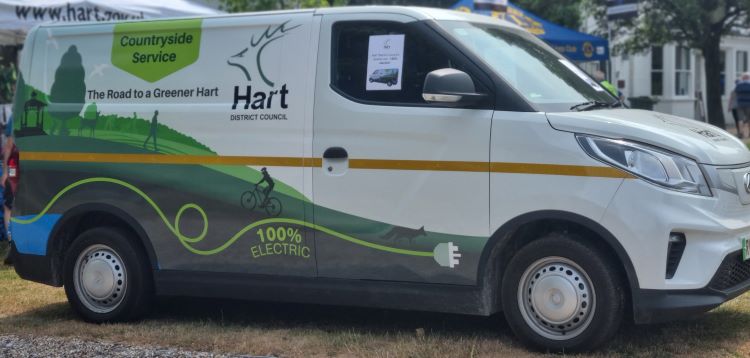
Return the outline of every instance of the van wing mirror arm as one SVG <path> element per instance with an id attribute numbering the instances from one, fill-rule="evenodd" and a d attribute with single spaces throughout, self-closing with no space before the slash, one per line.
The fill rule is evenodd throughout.
<path id="1" fill-rule="evenodd" d="M 429 103 L 435 104 L 439 104 L 448 105 L 454 104 L 457 106 L 476 103 L 487 97 L 487 94 L 475 93 L 452 93 L 448 92 L 444 93 L 429 93 L 425 92 L 422 96 L 425 101 Z"/>
<path id="2" fill-rule="evenodd" d="M 458 107 L 475 103 L 487 97 L 486 94 L 476 93 L 473 81 L 469 75 L 462 71 L 451 68 L 445 68 L 432 71 L 425 78 L 422 96 L 425 101 L 432 104 L 438 104 L 450 107 Z"/>

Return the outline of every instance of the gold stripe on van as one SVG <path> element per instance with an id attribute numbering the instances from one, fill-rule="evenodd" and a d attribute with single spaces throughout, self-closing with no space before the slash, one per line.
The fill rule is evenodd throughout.
<path id="1" fill-rule="evenodd" d="M 220 156 L 186 155 L 140 154 L 96 153 L 52 152 L 21 152 L 20 156 L 21 160 L 38 161 L 71 162 L 100 163 L 156 164 L 209 165 L 246 165 L 300 167 L 317 167 L 322 165 L 322 160 L 313 158 L 289 157 L 266 157 L 244 156 Z"/>
<path id="2" fill-rule="evenodd" d="M 367 159 L 349 159 L 349 167 L 353 169 L 406 170 L 477 172 L 553 175 L 612 178 L 634 178 L 629 174 L 613 167 L 525 163 L 453 161 L 395 160 Z M 152 154 L 85 153 L 63 152 L 21 152 L 21 159 L 27 161 L 75 162 L 94 163 L 158 164 L 195 165 L 243 165 L 293 167 L 322 167 L 322 158 L 283 157 L 233 156 L 174 155 Z"/>
<path id="3" fill-rule="evenodd" d="M 492 162 L 490 165 L 491 172 L 496 173 L 538 174 L 551 175 L 577 176 L 594 177 L 619 178 L 635 178 L 630 174 L 614 167 L 594 166 L 565 165 L 527 163 L 514 163 Z"/>
<path id="4" fill-rule="evenodd" d="M 485 172 L 489 172 L 489 163 L 485 162 L 451 161 L 433 161 L 411 160 L 390 160 L 368 159 L 350 159 L 349 164 L 349 168 L 356 169 L 379 169 L 402 170 L 418 170 L 443 171 Z"/>

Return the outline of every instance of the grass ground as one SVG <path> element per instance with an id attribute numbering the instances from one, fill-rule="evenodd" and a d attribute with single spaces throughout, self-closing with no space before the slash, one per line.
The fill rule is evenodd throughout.
<path id="1" fill-rule="evenodd" d="M 143 321 L 125 324 L 96 325 L 79 322 L 68 307 L 63 290 L 21 280 L 10 267 L 0 266 L 0 334 L 43 335 L 97 339 L 133 344 L 168 346 L 196 350 L 290 357 L 461 357 L 540 356 L 524 349 L 515 339 L 501 316 L 487 318 L 440 314 L 383 310 L 221 300 L 175 299 L 161 300 L 152 314 Z M 746 294 L 695 320 L 650 326 L 625 326 L 612 344 L 593 356 L 650 357 L 686 356 L 705 357 L 750 357 L 750 294 Z"/>

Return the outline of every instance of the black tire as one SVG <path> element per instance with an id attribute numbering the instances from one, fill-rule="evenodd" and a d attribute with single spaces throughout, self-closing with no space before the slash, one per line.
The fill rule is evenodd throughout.
<path id="1" fill-rule="evenodd" d="M 592 350 L 609 341 L 617 332 L 623 317 L 625 306 L 624 282 L 611 262 L 610 256 L 591 245 L 585 244 L 581 237 L 571 234 L 551 233 L 522 247 L 511 259 L 504 273 L 501 290 L 501 297 L 504 314 L 511 328 L 521 341 L 533 348 L 544 351 L 563 352 L 580 352 Z"/>
<path id="2" fill-rule="evenodd" d="M 240 201 L 241 201 L 241 206 L 246 209 L 249 210 L 254 210 L 258 203 L 258 201 L 254 190 L 249 190 L 242 193 Z"/>
<path id="3" fill-rule="evenodd" d="M 275 216 L 281 215 L 280 214 L 282 210 L 282 205 L 279 199 L 275 198 L 276 197 L 272 197 L 270 198 L 269 198 L 266 207 L 265 205 L 265 209 L 268 215 L 272 217 L 277 217 Z"/>
<path id="4" fill-rule="evenodd" d="M 85 321 L 96 323 L 130 321 L 141 317 L 149 311 L 154 296 L 153 279 L 146 254 L 137 243 L 130 233 L 120 229 L 108 227 L 100 227 L 87 230 L 76 238 L 66 253 L 64 263 L 64 283 L 66 295 L 73 310 Z M 85 292 L 84 277 L 104 277 L 105 282 L 110 271 L 91 269 L 95 265 L 104 266 L 113 264 L 111 274 L 115 281 L 104 299 L 98 300 Z M 96 312 L 97 305 L 106 306 L 105 310 Z M 124 276 L 124 280 L 117 280 L 117 274 Z M 104 301 L 111 299 L 109 307 Z M 103 280 L 97 278 L 94 285 Z M 80 278 L 75 279 L 77 271 Z M 88 275 L 83 272 L 93 272 Z M 107 256 L 113 253 L 113 257 Z"/>

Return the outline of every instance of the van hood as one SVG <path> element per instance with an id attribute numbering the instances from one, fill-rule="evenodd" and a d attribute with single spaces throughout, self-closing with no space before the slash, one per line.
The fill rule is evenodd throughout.
<path id="1" fill-rule="evenodd" d="M 609 109 L 581 112 L 547 113 L 547 117 L 552 127 L 561 131 L 594 135 L 616 139 L 625 139 L 645 143 L 672 151 L 694 159 L 700 163 L 711 165 L 736 165 L 750 162 L 750 152 L 744 143 L 731 134 L 717 127 L 693 120 L 652 111 L 628 109 Z"/>

